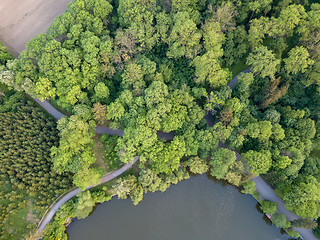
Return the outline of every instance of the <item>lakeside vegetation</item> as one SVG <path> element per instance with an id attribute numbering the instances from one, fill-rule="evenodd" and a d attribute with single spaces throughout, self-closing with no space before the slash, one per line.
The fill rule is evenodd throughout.
<path id="1" fill-rule="evenodd" d="M 188 171 L 197 174 L 208 172 L 216 178 L 225 180 L 260 199 L 250 178 L 261 175 L 272 186 L 285 202 L 287 208 L 304 219 L 289 223 L 284 216 L 276 213 L 274 204 L 261 200 L 262 211 L 272 215 L 273 224 L 288 230 L 290 236 L 296 236 L 291 227 L 316 227 L 314 220 L 320 216 L 320 169 L 319 140 L 320 18 L 320 5 L 311 1 L 286 1 L 276 0 L 252 1 L 188 0 L 184 1 L 90 0 L 79 0 L 69 4 L 66 12 L 55 20 L 47 33 L 39 35 L 28 43 L 25 50 L 14 60 L 0 46 L 0 82 L 16 92 L 25 92 L 41 99 L 50 100 L 72 114 L 55 123 L 29 103 L 19 103 L 24 94 L 10 92 L 13 96 L 4 94 L 3 99 L 1 118 L 11 120 L 2 122 L 6 139 L 0 143 L 1 149 L 28 147 L 21 138 L 18 142 L 7 124 L 18 130 L 22 124 L 37 139 L 32 146 L 41 145 L 28 160 L 17 155 L 17 170 L 8 169 L 2 163 L 1 182 L 4 194 L 8 192 L 6 184 L 10 180 L 12 185 L 27 192 L 16 194 L 23 199 L 28 191 L 33 191 L 41 210 L 55 199 L 49 192 L 58 194 L 71 187 L 70 182 L 84 190 L 89 186 L 97 184 L 105 173 L 130 161 L 135 156 L 140 156 L 139 169 L 133 173 L 116 180 L 112 185 L 102 186 L 94 190 L 84 192 L 63 206 L 48 227 L 44 239 L 66 239 L 64 223 L 71 217 L 85 218 L 92 211 L 94 204 L 108 200 L 115 194 L 120 198 L 131 197 L 134 204 L 139 204 L 145 192 L 164 191 L 171 185 L 189 177 Z M 123 137 L 96 136 L 95 129 L 97 125 L 124 130 Z M 227 84 L 234 75 L 247 68 L 251 67 L 250 72 L 241 74 L 234 89 L 230 89 Z M 158 137 L 157 132 L 173 132 L 174 138 L 168 141 Z M 226 148 L 217 149 L 219 142 L 241 153 L 242 160 L 238 162 L 235 152 Z M 33 174 L 39 178 L 30 190 L 19 184 L 31 184 Z M 10 235 L 9 228 L 2 224 L 0 229 Z M 11 174 L 10 170 L 18 172 L 21 176 L 17 179 Z M 210 127 L 204 117 L 206 116 L 214 124 Z M 8 163 L 7 157 L 2 154 L 0 160 Z"/>
<path id="2" fill-rule="evenodd" d="M 39 221 L 42 215 L 55 199 L 71 187 L 71 177 L 65 174 L 61 175 L 57 174 L 53 169 L 52 161 L 50 155 L 50 148 L 58 143 L 56 124 L 55 120 L 49 115 L 43 113 L 41 109 L 25 97 L 23 93 L 16 92 L 8 90 L 5 86 L 1 86 L 0 105 L 0 214 L 0 239 L 24 239 L 25 235 L 30 231 L 34 231 L 34 227 Z M 12 58 L 8 54 L 5 48 L 0 55 L 0 61 L 4 62 Z"/>

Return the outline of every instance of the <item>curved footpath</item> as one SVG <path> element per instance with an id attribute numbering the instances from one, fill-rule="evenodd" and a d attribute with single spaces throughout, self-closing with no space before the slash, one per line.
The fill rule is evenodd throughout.
<path id="1" fill-rule="evenodd" d="M 57 210 L 61 207 L 61 205 L 65 203 L 72 198 L 82 191 L 78 188 L 71 190 L 65 194 L 59 197 L 50 207 L 41 220 L 38 226 L 38 231 L 42 231 L 46 228 L 45 227 L 51 220 L 55 214 Z M 101 178 L 101 182 L 98 184 L 87 188 L 86 190 L 94 187 L 109 181 L 113 179 L 130 169 L 135 162 L 138 161 L 139 157 L 140 156 L 136 156 L 133 161 L 128 163 L 119 169 L 115 171 L 108 173 Z"/>
<path id="2" fill-rule="evenodd" d="M 264 180 L 259 176 L 251 180 L 253 180 L 256 184 L 256 190 L 264 199 L 272 201 L 278 203 L 278 212 L 285 215 L 289 221 L 293 220 L 300 217 L 285 208 L 284 202 Z M 40 231 L 44 229 L 47 223 L 49 223 L 54 215 L 61 205 L 79 193 L 81 189 L 74 189 L 64 196 L 50 207 L 50 211 L 47 213 L 45 215 L 38 226 L 38 228 Z M 55 109 L 49 102 L 40 100 L 31 96 L 36 102 L 40 105 L 51 115 L 55 118 L 60 119 L 64 115 Z M 127 164 L 118 170 L 114 172 L 105 175 L 102 179 L 101 184 L 110 180 L 118 176 L 129 169 L 140 157 L 135 157 L 133 162 Z M 119 129 L 114 130 L 110 128 L 101 126 L 97 126 L 95 130 L 97 134 L 105 134 L 123 136 L 123 130 Z M 300 235 L 304 240 L 318 240 L 318 238 L 314 235 L 313 231 L 309 229 L 299 228 L 294 228 Z M 238 80 L 238 76 L 243 73 L 246 73 L 250 71 L 250 67 L 234 77 L 228 85 L 231 89 L 235 86 Z M 174 132 L 167 133 L 159 132 L 157 134 L 158 136 L 167 140 L 173 140 Z M 240 154 L 236 152 L 237 159 L 240 160 L 241 158 Z M 223 144 L 219 144 L 218 148 L 225 147 Z"/>

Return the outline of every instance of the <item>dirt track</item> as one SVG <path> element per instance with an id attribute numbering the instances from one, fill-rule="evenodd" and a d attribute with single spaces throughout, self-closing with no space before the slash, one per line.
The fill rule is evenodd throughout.
<path id="1" fill-rule="evenodd" d="M 0 0 L 0 39 L 3 43 L 16 58 L 20 52 L 25 49 L 25 45 L 27 42 L 38 34 L 46 32 L 48 28 L 53 22 L 55 18 L 63 13 L 66 9 L 67 5 L 71 0 Z"/>

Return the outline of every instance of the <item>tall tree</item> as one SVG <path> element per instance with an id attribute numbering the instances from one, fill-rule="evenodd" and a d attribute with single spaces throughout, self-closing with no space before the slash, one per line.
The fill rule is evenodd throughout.
<path id="1" fill-rule="evenodd" d="M 247 64 L 251 66 L 251 70 L 254 74 L 259 75 L 263 78 L 269 76 L 272 80 L 277 70 L 277 66 L 280 64 L 280 60 L 275 58 L 275 56 L 272 52 L 272 51 L 267 49 L 267 47 L 263 46 L 259 46 L 254 49 L 252 53 L 250 53 L 247 59 Z"/>
<path id="2" fill-rule="evenodd" d="M 245 164 L 247 169 L 247 171 L 251 172 L 256 175 L 263 174 L 267 172 L 271 166 L 272 161 L 271 159 L 271 155 L 269 151 L 265 150 L 261 152 L 251 150 L 243 154 L 242 155 L 242 160 Z"/>
<path id="3" fill-rule="evenodd" d="M 288 54 L 289 55 L 288 58 L 284 59 L 285 67 L 285 68 L 287 72 L 295 74 L 299 72 L 305 72 L 307 67 L 310 65 L 311 65 L 315 62 L 313 60 L 309 58 L 309 53 L 306 48 L 305 48 L 301 46 L 297 46 L 297 47 L 291 49 Z"/>

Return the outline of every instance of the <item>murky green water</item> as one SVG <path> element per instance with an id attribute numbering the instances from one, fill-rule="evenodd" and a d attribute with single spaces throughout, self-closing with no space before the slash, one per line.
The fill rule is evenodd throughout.
<path id="1" fill-rule="evenodd" d="M 288 239 L 285 235 L 281 235 L 280 229 L 270 225 L 264 220 L 264 215 L 258 212 L 256 208 L 256 201 L 253 197 L 239 193 L 237 189 L 231 186 L 224 186 L 220 183 L 214 182 L 203 175 L 194 177 L 170 187 L 165 193 L 148 193 L 143 201 L 138 206 L 134 206 L 130 200 L 119 200 L 115 198 L 109 202 L 99 205 L 93 214 L 84 220 L 76 220 L 71 223 L 67 231 L 70 240 L 145 240 L 205 240 L 209 239 L 216 240 L 281 240 Z"/>

